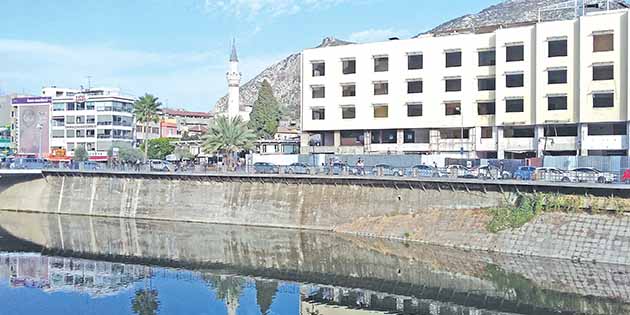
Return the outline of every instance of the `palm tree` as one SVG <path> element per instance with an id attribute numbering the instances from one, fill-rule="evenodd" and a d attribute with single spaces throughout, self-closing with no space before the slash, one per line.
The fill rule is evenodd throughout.
<path id="1" fill-rule="evenodd" d="M 162 103 L 158 101 L 158 98 L 150 94 L 146 94 L 135 101 L 133 111 L 137 121 L 143 124 L 144 150 L 144 159 L 146 162 L 148 155 L 148 145 L 147 130 L 149 122 L 153 122 L 157 123 L 159 119 L 158 113 L 162 104 Z"/>
<path id="2" fill-rule="evenodd" d="M 221 116 L 215 120 L 213 125 L 203 137 L 203 142 L 202 147 L 205 153 L 222 153 L 227 159 L 227 165 L 231 168 L 231 162 L 232 154 L 244 150 L 251 149 L 256 138 L 256 135 L 248 128 L 246 123 L 238 116 L 233 117 Z"/>
<path id="3" fill-rule="evenodd" d="M 154 289 L 138 289 L 135 293 L 134 297 L 132 301 L 132 309 L 135 314 L 142 315 L 156 315 L 159 307 L 158 295 L 158 291 Z"/>

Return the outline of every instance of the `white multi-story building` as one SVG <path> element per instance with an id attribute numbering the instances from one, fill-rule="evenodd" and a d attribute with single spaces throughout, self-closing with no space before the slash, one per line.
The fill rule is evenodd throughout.
<path id="1" fill-rule="evenodd" d="M 489 32 L 480 31 L 461 34 L 428 34 L 412 39 L 308 49 L 302 53 L 302 102 L 303 152 L 367 154 L 371 153 L 424 154 L 438 153 L 456 156 L 488 158 L 518 158 L 548 155 L 627 155 L 630 148 L 628 95 L 629 15 L 628 9 L 588 13 L 571 20 L 542 22 L 495 28 Z"/>
<path id="2" fill-rule="evenodd" d="M 133 143 L 133 129 L 134 124 L 133 109 L 134 97 L 125 95 L 118 89 L 65 89 L 54 87 L 50 87 L 42 89 L 42 96 L 52 97 L 50 132 L 50 150 L 65 149 L 68 156 L 73 156 L 75 148 L 83 146 L 93 160 L 106 159 L 110 148 L 132 147 Z"/>

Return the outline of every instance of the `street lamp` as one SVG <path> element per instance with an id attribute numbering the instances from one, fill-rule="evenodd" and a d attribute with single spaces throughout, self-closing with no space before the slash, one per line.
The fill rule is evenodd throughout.
<path id="1" fill-rule="evenodd" d="M 39 136 L 38 153 L 38 158 L 41 159 L 42 157 L 42 141 L 43 125 L 40 123 L 39 122 L 36 126 L 36 127 L 38 130 Z"/>

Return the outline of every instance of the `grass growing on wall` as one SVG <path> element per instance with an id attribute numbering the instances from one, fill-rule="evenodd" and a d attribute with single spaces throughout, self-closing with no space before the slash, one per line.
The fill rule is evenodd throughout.
<path id="1" fill-rule="evenodd" d="M 549 194 L 538 193 L 527 195 L 523 194 L 518 196 L 517 200 L 513 204 L 502 207 L 488 209 L 488 214 L 492 217 L 486 227 L 489 232 L 496 233 L 508 229 L 512 229 L 519 228 L 531 221 L 537 216 L 544 212 L 577 212 L 582 211 L 583 202 L 582 197 L 569 195 Z"/>

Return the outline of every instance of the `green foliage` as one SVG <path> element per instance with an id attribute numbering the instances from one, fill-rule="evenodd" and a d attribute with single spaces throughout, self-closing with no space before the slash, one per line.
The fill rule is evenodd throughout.
<path id="1" fill-rule="evenodd" d="M 205 152 L 210 154 L 217 153 L 222 153 L 229 156 L 232 153 L 253 148 L 253 144 L 256 138 L 255 134 L 250 130 L 240 117 L 234 117 L 230 118 L 225 116 L 219 116 L 209 130 L 207 134 L 202 137 L 203 141 L 202 147 Z"/>
<path id="2" fill-rule="evenodd" d="M 134 297 L 132 301 L 132 309 L 135 314 L 142 315 L 157 315 L 159 306 L 158 295 L 158 291 L 154 289 L 148 290 L 144 289 L 136 290 Z"/>
<path id="3" fill-rule="evenodd" d="M 156 139 L 152 139 L 144 142 L 141 147 L 147 154 L 146 156 L 150 159 L 158 159 L 163 160 L 166 156 L 172 154 L 176 148 L 170 143 L 170 139 L 166 138 L 158 138 Z"/>
<path id="4" fill-rule="evenodd" d="M 126 147 L 119 147 L 118 150 L 118 154 L 117 158 L 119 161 L 130 162 L 135 162 L 138 160 L 142 160 L 143 158 L 143 154 L 140 150 L 136 148 Z M 110 158 L 113 157 L 113 148 L 110 148 L 107 153 Z"/>
<path id="5" fill-rule="evenodd" d="M 174 150 L 174 154 L 178 157 L 177 158 L 184 160 L 191 160 L 195 158 L 195 155 L 190 152 L 191 151 L 186 148 L 179 147 Z"/>
<path id="6" fill-rule="evenodd" d="M 250 117 L 249 127 L 254 130 L 259 138 L 269 139 L 273 137 L 277 130 L 282 113 L 280 105 L 278 101 L 273 94 L 271 85 L 265 80 L 262 83 L 257 99 L 254 104 Z"/>
<path id="7" fill-rule="evenodd" d="M 158 100 L 158 98 L 150 94 L 146 94 L 141 97 L 134 103 L 134 107 L 133 112 L 137 121 L 143 124 L 143 135 L 148 129 L 148 124 L 151 122 L 159 122 L 159 117 L 158 113 L 162 104 Z M 144 155 L 145 161 L 148 156 L 148 151 L 145 146 Z"/>
<path id="8" fill-rule="evenodd" d="M 80 162 L 87 161 L 89 158 L 88 152 L 86 150 L 83 146 L 78 146 L 74 151 L 74 153 L 73 160 L 76 161 Z"/>

